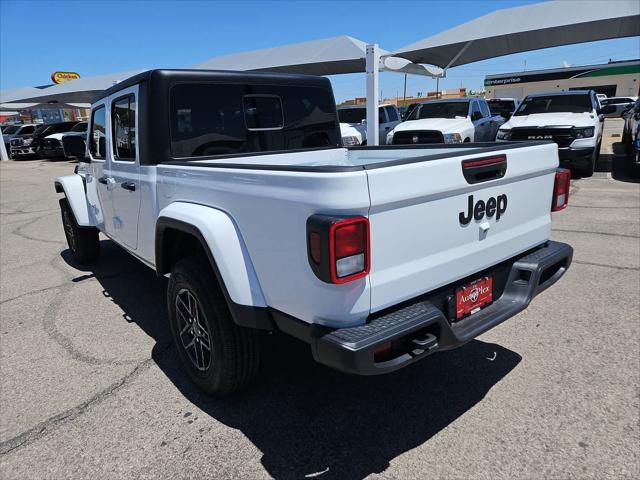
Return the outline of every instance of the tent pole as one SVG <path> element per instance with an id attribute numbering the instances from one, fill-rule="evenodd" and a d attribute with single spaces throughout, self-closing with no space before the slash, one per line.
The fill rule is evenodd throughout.
<path id="1" fill-rule="evenodd" d="M 368 44 L 366 47 L 366 101 L 367 145 L 379 145 L 379 118 L 378 114 L 379 94 L 379 73 L 380 53 L 378 44 Z"/>
<path id="2" fill-rule="evenodd" d="M 403 102 L 402 106 L 405 107 L 406 107 L 406 97 L 407 79 L 407 74 L 405 74 L 404 77 L 404 87 L 403 98 Z"/>

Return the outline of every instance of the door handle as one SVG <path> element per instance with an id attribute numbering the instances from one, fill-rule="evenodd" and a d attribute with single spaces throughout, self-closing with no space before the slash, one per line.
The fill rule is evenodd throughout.
<path id="1" fill-rule="evenodd" d="M 136 186 L 134 182 L 123 182 L 122 184 L 121 182 L 121 187 L 126 190 L 133 191 L 137 190 L 136 189 Z"/>
<path id="2" fill-rule="evenodd" d="M 102 184 L 107 185 L 108 183 L 108 178 L 107 176 L 103 176 L 99 178 L 98 177 L 98 182 Z"/>

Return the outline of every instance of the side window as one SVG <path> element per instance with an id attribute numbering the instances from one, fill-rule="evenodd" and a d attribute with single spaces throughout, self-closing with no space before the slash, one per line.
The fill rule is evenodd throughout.
<path id="1" fill-rule="evenodd" d="M 482 114 L 482 112 L 481 112 L 477 101 L 472 101 L 471 104 L 471 118 L 473 119 L 476 113 L 478 113 Z"/>
<path id="2" fill-rule="evenodd" d="M 399 120 L 398 116 L 397 111 L 394 107 L 390 106 L 384 108 L 387 112 L 388 120 L 390 122 L 398 121 Z"/>
<path id="3" fill-rule="evenodd" d="M 136 106 L 135 99 L 133 95 L 128 96 L 114 101 L 111 108 L 113 149 L 114 157 L 120 160 L 125 160 L 134 161 L 136 158 L 136 131 L 135 120 Z"/>
<path id="4" fill-rule="evenodd" d="M 93 158 L 98 159 L 106 159 L 106 152 L 105 107 L 101 106 L 92 112 L 91 133 L 89 137 L 90 145 L 90 152 Z"/>
<path id="5" fill-rule="evenodd" d="M 378 109 L 379 119 L 379 124 L 386 123 L 387 120 L 385 118 L 384 109 L 379 107 Z"/>
<path id="6" fill-rule="evenodd" d="M 480 109 L 484 117 L 491 117 L 491 115 L 488 105 L 485 101 L 479 101 Z"/>

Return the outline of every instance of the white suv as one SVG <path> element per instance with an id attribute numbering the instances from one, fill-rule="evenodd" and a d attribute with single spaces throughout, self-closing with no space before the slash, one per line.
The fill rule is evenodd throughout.
<path id="1" fill-rule="evenodd" d="M 585 177 L 592 176 L 599 154 L 603 131 L 604 115 L 616 107 L 612 106 L 600 108 L 598 99 L 594 91 L 586 90 L 531 94 L 526 97 L 513 115 L 498 131 L 496 141 L 552 140 L 558 145 L 560 162 Z"/>

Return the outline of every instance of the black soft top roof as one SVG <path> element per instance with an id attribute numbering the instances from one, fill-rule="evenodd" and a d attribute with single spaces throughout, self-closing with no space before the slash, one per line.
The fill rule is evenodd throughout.
<path id="1" fill-rule="evenodd" d="M 168 85 L 175 82 L 188 82 L 209 81 L 243 83 L 280 84 L 305 85 L 326 88 L 331 88 L 330 80 L 324 77 L 307 75 L 265 72 L 210 70 L 180 69 L 155 69 L 139 73 L 120 82 L 104 91 L 94 102 L 118 92 L 128 87 L 147 81 L 156 81 L 160 84 Z"/>

